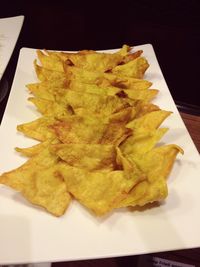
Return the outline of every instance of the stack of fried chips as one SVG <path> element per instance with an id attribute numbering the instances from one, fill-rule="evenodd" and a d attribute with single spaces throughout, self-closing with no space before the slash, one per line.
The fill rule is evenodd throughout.
<path id="1" fill-rule="evenodd" d="M 27 162 L 18 168 L 0 176 L 0 182 L 20 192 L 29 201 L 44 208 L 55 216 L 62 216 L 74 198 L 95 214 L 101 216 L 117 208 L 124 207 L 143 206 L 149 203 L 160 201 L 167 197 L 168 192 L 166 179 L 172 168 L 178 152 L 182 153 L 182 149 L 175 144 L 158 146 L 158 142 L 166 132 L 168 128 L 159 128 L 160 124 L 172 113 L 150 103 L 159 91 L 151 88 L 152 83 L 142 78 L 149 65 L 147 61 L 142 55 L 142 51 L 131 52 L 130 46 L 124 45 L 119 51 L 113 54 L 96 52 L 92 50 L 84 50 L 77 53 L 70 53 L 43 51 L 36 51 L 40 64 L 34 63 L 36 73 L 40 82 L 26 85 L 32 95 L 29 99 L 41 114 L 41 117 L 34 121 L 19 125 L 17 129 L 25 135 L 39 141 L 38 145 L 28 148 L 15 148 L 19 152 L 28 157 Z"/>

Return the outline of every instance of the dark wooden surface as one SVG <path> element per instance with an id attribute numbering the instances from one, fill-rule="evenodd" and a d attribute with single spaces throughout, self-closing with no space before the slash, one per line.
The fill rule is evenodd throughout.
<path id="1" fill-rule="evenodd" d="M 199 152 L 200 154 L 200 116 L 196 116 L 189 114 L 181 112 L 181 116 L 189 132 L 195 144 L 197 149 Z"/>

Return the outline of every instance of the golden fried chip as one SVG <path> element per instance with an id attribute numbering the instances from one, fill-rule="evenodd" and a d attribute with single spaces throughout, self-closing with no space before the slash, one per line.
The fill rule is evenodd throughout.
<path id="1" fill-rule="evenodd" d="M 133 154 L 139 155 L 144 154 L 152 149 L 156 144 L 163 136 L 167 131 L 169 129 L 165 128 L 161 128 L 153 130 L 149 130 L 145 128 L 141 127 L 134 130 L 133 135 L 129 136 L 120 146 L 120 148 L 122 151 L 124 155 L 128 155 Z"/>
<path id="2" fill-rule="evenodd" d="M 182 149 L 175 145 L 168 145 L 155 148 L 146 153 L 142 154 L 131 154 L 129 158 L 131 158 L 147 176 L 147 180 L 144 181 L 138 184 L 128 193 L 126 198 L 119 204 L 119 207 L 132 206 L 143 206 L 148 203 L 152 203 L 153 202 L 162 200 L 166 198 L 168 194 L 168 190 L 167 186 L 166 179 L 170 172 L 173 166 L 176 157 L 179 152 L 183 153 Z"/>
<path id="3" fill-rule="evenodd" d="M 96 84 L 92 84 L 84 83 L 78 80 L 72 80 L 70 83 L 70 84 L 69 88 L 74 91 L 89 93 L 92 93 L 100 95 L 112 95 L 110 96 L 116 95 L 119 91 L 120 93 L 121 89 L 113 86 L 100 86 Z"/>
<path id="4" fill-rule="evenodd" d="M 171 144 L 173 145 L 166 145 L 154 148 L 148 152 L 144 154 L 131 154 L 130 158 L 138 165 L 141 170 L 147 174 L 149 182 L 150 181 L 151 182 L 155 181 L 159 177 L 167 178 L 172 168 L 178 153 L 183 153 L 183 151 L 179 146 L 175 145 Z"/>
<path id="5" fill-rule="evenodd" d="M 134 202 L 131 206 L 137 206 L 135 205 L 142 206 L 143 206 L 149 203 L 150 203 L 163 200 L 167 197 L 168 193 L 168 190 L 166 180 L 161 176 L 157 178 L 158 179 L 154 181 L 150 183 L 149 183 L 146 191 L 144 195 L 139 199 Z"/>
<path id="6" fill-rule="evenodd" d="M 143 116 L 133 120 L 126 125 L 129 128 L 134 129 L 139 128 L 141 127 L 150 129 L 154 129 L 158 128 L 161 124 L 172 112 L 163 110 L 159 110 L 155 111 L 148 113 Z"/>
<path id="7" fill-rule="evenodd" d="M 64 115 L 71 114 L 71 110 L 69 109 L 69 105 L 75 111 L 73 112 L 80 114 L 79 110 L 83 108 L 84 109 L 83 114 L 87 109 L 87 112 L 98 113 L 103 113 L 104 115 L 108 115 L 119 111 L 120 110 L 135 104 L 135 100 L 126 99 L 122 99 L 118 97 L 113 95 L 109 96 L 103 93 L 102 95 L 94 93 L 78 92 L 71 90 L 67 90 L 64 88 L 55 88 L 51 89 L 42 84 L 29 85 L 30 89 L 39 97 L 33 98 L 29 98 L 30 101 L 34 103 L 39 111 L 44 115 L 49 116 L 53 114 L 56 115 Z M 99 89 L 98 85 L 96 89 Z M 84 87 L 87 88 L 87 85 Z M 101 92 L 102 90 L 98 90 Z M 42 97 L 41 99 L 40 94 Z"/>
<path id="8" fill-rule="evenodd" d="M 88 93 L 106 96 L 111 95 L 109 96 L 113 96 L 122 90 L 118 88 L 113 86 L 101 87 L 97 85 L 93 84 L 88 84 L 77 81 L 71 81 L 68 85 L 58 86 L 55 84 L 52 85 L 50 82 L 47 81 L 39 83 L 29 84 L 28 83 L 27 87 L 32 94 L 36 97 L 53 101 L 55 101 L 55 97 L 56 95 L 61 98 L 66 92 L 67 95 L 67 91 L 76 91 L 82 93 Z"/>
<path id="9" fill-rule="evenodd" d="M 118 205 L 126 195 L 140 179 L 137 174 L 135 174 L 134 170 L 126 176 L 126 173 L 123 171 L 99 172 L 89 172 L 83 169 L 76 168 L 67 166 L 63 164 L 59 164 L 60 168 L 59 169 L 67 185 L 69 191 L 77 200 L 95 213 L 96 215 L 100 216 L 110 211 Z"/>
<path id="10" fill-rule="evenodd" d="M 16 190 L 21 192 L 24 197 L 32 203 L 44 207 L 48 211 L 54 215 L 59 216 L 63 215 L 69 204 L 71 199 L 69 193 L 67 192 L 66 185 L 56 173 L 57 167 L 55 166 L 48 168 L 49 169 L 43 168 L 38 168 L 37 166 L 30 164 L 24 165 L 15 170 L 11 172 L 5 173 L 0 177 L 0 183 L 8 186 Z"/>
<path id="11" fill-rule="evenodd" d="M 99 123 L 109 124 L 112 123 L 119 123 L 120 125 L 124 125 L 133 119 L 134 119 L 136 112 L 135 107 L 128 107 L 123 109 L 118 112 L 108 115 L 103 114 L 99 113 L 92 114 L 91 112 L 85 109 L 81 108 L 75 110 L 75 115 L 82 117 L 89 117 L 99 121 Z"/>
<path id="12" fill-rule="evenodd" d="M 149 182 L 146 180 L 145 180 L 138 183 L 127 193 L 125 198 L 120 202 L 116 208 L 127 207 L 132 206 L 136 206 L 139 200 L 143 198 L 144 198 L 145 195 L 147 191 L 149 186 Z"/>
<path id="13" fill-rule="evenodd" d="M 31 97 L 27 99 L 34 104 L 37 108 L 38 111 L 43 115 L 47 116 L 58 117 L 72 115 L 73 113 L 72 109 L 70 105 L 71 104 L 60 104 L 54 101 L 49 100 L 41 98 L 40 98 Z"/>
<path id="14" fill-rule="evenodd" d="M 167 186 L 166 179 L 170 172 L 173 166 L 176 157 L 179 152 L 183 153 L 182 149 L 175 145 L 166 145 L 168 146 L 163 146 L 153 149 L 149 151 L 148 150 L 143 153 L 133 153 L 129 155 L 129 159 L 133 160 L 137 165 L 147 176 L 147 180 L 143 181 L 138 184 L 128 193 L 126 198 L 119 204 L 119 207 L 134 206 L 143 206 L 148 203 L 152 203 L 153 202 L 162 200 L 166 198 L 168 194 L 168 190 Z M 141 144 L 141 149 L 143 148 Z"/>
<path id="15" fill-rule="evenodd" d="M 36 205 L 38 205 L 44 208 L 49 212 L 56 216 L 62 216 L 70 203 L 71 198 L 67 190 L 66 185 L 62 178 L 57 171 L 57 164 L 56 166 L 57 157 L 51 155 L 46 151 L 32 158 L 22 166 L 12 171 L 3 174 L 0 178 L 0 183 L 8 186 L 22 193 L 22 194 L 27 200 Z"/>
<path id="16" fill-rule="evenodd" d="M 139 100 L 135 106 L 136 110 L 136 113 L 135 118 L 139 118 L 143 116 L 148 113 L 155 111 L 159 111 L 160 110 L 159 106 L 156 105 L 142 100 L 140 100 L 140 102 Z"/>
<path id="17" fill-rule="evenodd" d="M 106 80 L 110 85 L 117 87 L 121 89 L 139 90 L 144 90 L 149 88 L 152 84 L 151 82 L 141 79 L 132 78 L 127 76 L 119 75 L 115 75 L 111 73 L 105 73 L 104 75 L 104 79 L 101 80 L 99 84 L 104 84 Z"/>
<path id="18" fill-rule="evenodd" d="M 113 145 L 91 144 L 59 144 L 51 146 L 51 150 L 53 154 L 54 153 L 68 164 L 68 165 L 79 168 L 82 168 L 89 171 L 102 170 L 114 170 L 116 166 L 116 150 L 114 146 Z"/>
<path id="19" fill-rule="evenodd" d="M 66 61 L 70 59 L 70 56 L 75 55 L 73 54 L 80 56 L 81 58 L 81 55 L 94 54 L 100 53 L 102 52 L 97 52 L 93 50 L 82 50 L 78 52 L 60 52 L 50 51 L 46 51 L 48 55 L 58 57 L 63 61 Z M 114 56 L 116 54 L 120 56 L 123 60 L 124 61 L 126 57 L 137 57 L 141 52 L 141 50 L 135 52 L 130 54 L 129 52 L 131 48 L 127 45 L 123 45 L 122 48 L 115 53 L 114 52 Z M 107 53 L 102 53 L 105 54 Z"/>
<path id="20" fill-rule="evenodd" d="M 131 49 L 132 48 L 128 45 L 124 44 L 121 49 L 120 49 L 114 54 L 117 54 L 123 57 L 123 58 L 129 55 L 130 55 L 129 52 Z"/>
<path id="21" fill-rule="evenodd" d="M 35 69 L 38 79 L 41 81 L 47 81 L 60 80 L 60 82 L 64 83 L 65 79 L 66 81 L 66 76 L 64 72 L 50 70 L 38 65 L 35 59 L 34 64 Z"/>
<path id="22" fill-rule="evenodd" d="M 97 71 L 104 72 L 108 70 L 112 69 L 116 66 L 121 62 L 123 58 L 120 54 L 117 53 L 113 54 L 99 53 L 95 52 L 97 53 L 79 54 L 69 54 L 69 59 L 72 63 L 74 65 L 77 67 L 84 69 L 89 70 L 89 71 L 94 69 Z"/>
<path id="23" fill-rule="evenodd" d="M 117 87 L 121 89 L 139 90 L 144 90 L 150 88 L 150 87 L 152 84 L 152 83 L 146 80 L 142 79 L 131 78 L 131 77 L 120 75 L 115 75 L 111 73 L 105 73 L 104 76 L 105 80 L 109 81 L 109 85 L 110 84 L 113 86 Z M 103 80 L 100 82 L 104 83 L 105 81 Z"/>
<path id="24" fill-rule="evenodd" d="M 16 151 L 21 153 L 23 155 L 28 157 L 32 157 L 37 155 L 52 144 L 57 144 L 60 142 L 56 139 L 49 139 L 45 141 L 32 146 L 31 147 L 23 148 L 16 147 L 15 149 Z"/>
<path id="25" fill-rule="evenodd" d="M 131 99 L 136 99 L 143 100 L 147 102 L 151 101 L 158 93 L 158 90 L 154 89 L 145 90 L 147 89 L 141 90 L 133 90 L 127 89 L 129 90 L 124 90 L 124 93 Z"/>
<path id="26" fill-rule="evenodd" d="M 69 59 L 69 55 L 79 53 L 77 52 L 62 52 L 52 51 L 46 50 L 46 52 L 49 56 L 58 58 L 64 62 L 68 60 Z M 89 51 L 91 50 L 86 50 Z"/>
<path id="27" fill-rule="evenodd" d="M 150 203 L 159 201 L 163 200 L 167 197 L 168 193 L 167 183 L 163 177 L 159 177 L 155 182 L 154 180 L 151 184 L 150 182 L 146 180 L 139 183 L 135 185 L 131 191 L 127 194 L 126 198 L 121 201 L 118 206 L 119 207 L 128 207 L 143 206 Z"/>
<path id="28" fill-rule="evenodd" d="M 129 129 L 124 126 L 124 122 L 115 122 L 105 123 L 98 120 L 93 116 L 89 117 L 84 117 L 73 115 L 66 119 L 60 120 L 56 122 L 51 124 L 51 129 L 53 129 L 57 137 L 61 142 L 66 143 L 76 143 L 81 144 L 79 143 L 92 144 L 112 144 L 117 145 L 121 143 L 124 139 L 132 133 L 131 129 Z"/>
<path id="29" fill-rule="evenodd" d="M 145 72 L 149 66 L 148 62 L 147 61 L 144 57 L 139 57 L 135 59 L 128 62 L 128 63 L 117 66 L 112 69 L 112 73 L 118 75 L 122 75 L 134 78 L 138 78 L 139 79 L 143 78 L 143 76 Z"/>
<path id="30" fill-rule="evenodd" d="M 53 94 L 54 89 L 52 90 L 51 91 L 51 86 L 50 88 L 47 82 L 42 82 L 40 83 L 35 83 L 26 85 L 27 89 L 28 88 L 30 92 L 31 93 L 36 97 L 45 99 L 53 101 L 55 98 Z"/>
<path id="31" fill-rule="evenodd" d="M 116 75 L 112 73 L 104 73 L 96 71 L 90 71 L 79 68 L 72 66 L 64 65 L 64 67 L 66 75 L 65 79 L 72 80 L 76 80 L 80 81 L 84 83 L 92 84 L 96 84 L 100 86 L 109 86 L 109 85 L 117 87 L 121 89 L 145 89 L 149 88 L 152 84 L 151 82 L 144 80 L 130 77 L 122 75 L 123 74 L 117 75 Z M 48 74 L 50 80 L 52 75 L 51 73 L 47 73 L 45 69 L 41 69 L 40 73 L 48 79 Z"/>
<path id="32" fill-rule="evenodd" d="M 62 72 L 64 72 L 63 66 L 63 62 L 62 61 L 59 57 L 55 57 L 55 55 L 53 56 L 49 55 L 45 55 L 41 50 L 37 50 L 37 55 L 43 67 L 46 69 Z"/>
<path id="33" fill-rule="evenodd" d="M 143 50 L 140 50 L 136 51 L 137 52 L 127 54 L 123 59 L 123 63 L 128 63 L 128 62 L 133 60 L 139 57 L 140 57 L 143 52 Z"/>
<path id="34" fill-rule="evenodd" d="M 48 139 L 51 139 L 56 138 L 55 134 L 49 126 L 55 122 L 55 119 L 52 117 L 43 117 L 33 121 L 19 125 L 17 126 L 17 130 L 21 132 L 28 137 L 30 137 L 39 141 L 44 141 Z"/>
<path id="35" fill-rule="evenodd" d="M 76 110 L 80 109 L 84 108 L 83 109 L 88 111 L 92 113 L 98 113 L 106 115 L 112 114 L 117 112 L 125 108 L 132 106 L 136 102 L 129 100 L 131 99 L 122 99 L 116 96 L 106 96 L 89 93 L 76 92 L 71 90 L 63 90 L 62 93 L 57 92 L 55 96 L 56 100 L 61 106 L 66 105 L 70 105 L 76 114 Z"/>
<path id="36" fill-rule="evenodd" d="M 166 180 L 162 177 L 158 177 L 158 179 L 152 182 L 151 183 L 147 180 L 142 181 L 135 185 L 133 188 L 126 196 L 118 205 L 117 207 L 128 207 L 133 206 L 131 207 L 139 206 L 143 206 L 150 203 L 159 201 L 163 200 L 167 197 L 168 193 L 168 190 Z"/>
<path id="37" fill-rule="evenodd" d="M 124 63 L 128 63 L 126 62 L 132 61 L 137 58 L 141 55 L 143 51 L 141 50 L 137 51 L 134 53 L 129 53 L 130 49 L 130 47 L 126 45 L 124 45 L 120 50 L 115 53 L 106 53 L 98 52 L 91 50 L 87 50 L 81 51 L 77 53 L 60 53 L 50 52 L 49 55 L 56 55 L 55 60 L 55 65 L 52 66 L 53 68 L 56 64 L 57 57 L 58 57 L 64 62 L 67 64 L 71 64 L 77 67 L 87 70 L 94 70 L 101 72 L 105 72 L 109 70 L 111 70 L 118 65 Z M 46 68 L 51 67 L 51 66 L 48 62 L 43 62 L 46 64 L 42 65 Z M 42 56 L 38 54 L 39 58 Z M 56 70 L 59 68 L 55 69 Z"/>
<path id="38" fill-rule="evenodd" d="M 117 123 L 126 124 L 134 118 L 136 114 L 136 110 L 135 107 L 128 107 L 123 109 L 118 112 L 112 114 L 106 117 L 105 118 L 104 122 L 113 123 Z M 102 119 L 102 114 L 101 117 Z"/>
<path id="39" fill-rule="evenodd" d="M 130 49 L 128 46 L 123 46 L 122 49 L 115 53 L 108 53 L 92 51 L 82 51 L 78 53 L 66 53 L 62 54 L 62 59 L 69 60 L 73 65 L 82 69 L 91 70 L 95 70 L 100 72 L 104 72 L 112 69 L 123 61 Z"/>

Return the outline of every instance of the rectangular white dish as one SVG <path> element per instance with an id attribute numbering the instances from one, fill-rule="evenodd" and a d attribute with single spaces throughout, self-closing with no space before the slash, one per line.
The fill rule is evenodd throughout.
<path id="1" fill-rule="evenodd" d="M 172 250 L 200 247 L 200 157 L 184 124 L 179 114 L 168 88 L 155 55 L 153 48 L 150 44 L 134 47 L 134 50 L 142 49 L 150 65 L 144 78 L 154 83 L 152 87 L 161 90 L 154 102 L 164 109 L 174 112 L 161 126 L 170 127 L 169 131 L 161 141 L 167 144 L 175 143 L 184 149 L 185 154 L 178 156 L 176 162 L 168 180 L 169 195 L 164 204 L 142 211 L 136 211 L 132 212 L 126 209 L 121 209 L 103 218 L 96 218 L 76 202 L 72 203 L 64 216 L 57 218 L 33 206 L 23 199 L 20 194 L 0 185 L 0 264 L 46 262 L 64 261 L 133 255 Z M 17 68 L 10 95 L 0 129 L 0 173 L 16 168 L 26 160 L 14 151 L 14 147 L 27 147 L 35 142 L 17 133 L 16 125 L 33 120 L 39 116 L 27 99 L 29 95 L 25 85 L 37 81 L 33 66 L 33 62 L 36 57 L 36 50 L 28 48 L 21 48 Z"/>

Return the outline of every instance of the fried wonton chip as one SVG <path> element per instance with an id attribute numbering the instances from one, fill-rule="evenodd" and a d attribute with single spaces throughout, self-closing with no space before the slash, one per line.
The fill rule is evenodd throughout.
<path id="1" fill-rule="evenodd" d="M 164 200 L 167 196 L 168 194 L 168 190 L 166 180 L 162 178 L 164 177 L 159 177 L 157 180 L 151 183 L 146 180 L 139 183 L 127 194 L 126 198 L 121 201 L 118 206 L 119 207 L 128 207 L 143 206 L 150 203 Z"/>
<path id="2" fill-rule="evenodd" d="M 112 95 L 110 96 L 116 95 L 119 91 L 120 93 L 121 89 L 113 86 L 100 86 L 96 84 L 92 84 L 84 83 L 80 81 L 76 80 L 74 80 L 70 82 L 70 84 L 69 88 L 74 91 L 89 93 L 92 93 L 100 95 Z"/>
<path id="3" fill-rule="evenodd" d="M 164 177 L 166 179 L 170 172 L 172 168 L 175 161 L 176 157 L 179 152 L 183 154 L 183 151 L 179 146 L 171 144 L 172 145 L 166 145 L 154 148 L 148 152 L 144 154 L 131 154 L 131 159 L 138 165 L 140 169 L 146 173 L 150 182 L 154 181 L 160 176 Z"/>
<path id="4" fill-rule="evenodd" d="M 43 67 L 38 65 L 35 59 L 34 64 L 35 69 L 38 79 L 41 81 L 47 81 L 60 80 L 61 84 L 62 82 L 63 84 L 66 79 L 66 76 L 64 72 L 58 71 L 54 71 Z"/>
<path id="5" fill-rule="evenodd" d="M 139 57 L 135 59 L 128 62 L 128 63 L 117 66 L 116 67 L 112 69 L 112 73 L 118 75 L 122 75 L 134 78 L 139 78 L 139 79 L 143 78 L 143 76 L 145 72 L 149 66 L 148 62 L 147 61 L 144 57 Z"/>
<path id="6" fill-rule="evenodd" d="M 118 112 L 113 113 L 108 115 L 100 113 L 91 113 L 90 108 L 89 110 L 82 108 L 77 109 L 75 110 L 71 110 L 75 113 L 71 115 L 74 115 L 87 118 L 87 117 L 92 119 L 90 120 L 94 120 L 99 121 L 99 123 L 109 124 L 110 123 L 120 123 L 120 125 L 124 125 L 134 119 L 136 114 L 136 108 L 131 106 L 123 109 Z M 65 119 L 65 117 L 60 117 L 60 119 Z M 59 116 L 58 119 L 59 121 Z"/>
<path id="7" fill-rule="evenodd" d="M 89 93 L 76 92 L 71 90 L 65 90 L 60 93 L 59 95 L 58 91 L 55 97 L 57 102 L 63 105 L 70 105 L 76 114 L 76 110 L 82 108 L 91 112 L 92 113 L 100 113 L 106 115 L 112 114 L 130 106 L 134 105 L 135 102 L 130 100 L 131 99 L 122 99 L 116 96 L 106 96 Z"/>
<path id="8" fill-rule="evenodd" d="M 46 69 L 62 72 L 64 72 L 63 64 L 62 60 L 58 57 L 53 56 L 44 54 L 41 50 L 37 50 L 37 55 L 43 67 Z"/>
<path id="9" fill-rule="evenodd" d="M 146 114 L 147 114 L 154 111 L 158 111 L 160 110 L 159 106 L 156 105 L 145 101 L 140 100 L 142 101 L 138 101 L 136 105 L 135 104 L 136 109 L 136 113 L 135 118 L 139 118 L 145 115 Z"/>
<path id="10" fill-rule="evenodd" d="M 168 195 L 168 189 L 167 184 L 165 179 L 161 176 L 162 177 L 158 177 L 157 180 L 153 181 L 154 182 L 149 183 L 145 194 L 141 198 L 136 201 L 134 205 L 133 205 L 133 202 L 131 206 L 139 205 L 137 206 L 143 206 L 147 204 L 155 202 L 164 200 Z"/>
<path id="11" fill-rule="evenodd" d="M 80 143 L 88 143 L 88 142 L 109 144 L 111 143 L 116 144 L 120 143 L 128 136 L 132 133 L 132 130 L 125 127 L 125 125 L 130 119 L 134 117 L 134 110 L 131 108 L 127 108 L 109 117 L 95 116 L 81 116 L 75 115 L 63 118 L 57 119 L 51 116 L 49 117 L 45 116 L 30 122 L 22 124 L 17 126 L 17 130 L 27 136 L 42 142 L 51 139 L 55 139 L 56 135 L 62 143 L 77 143 L 80 135 Z"/>
<path id="12" fill-rule="evenodd" d="M 65 72 L 68 79 L 69 80 L 76 80 L 80 81 L 84 83 L 95 84 L 102 86 L 106 86 L 110 85 L 121 88 L 122 89 L 145 89 L 149 88 L 152 84 L 151 82 L 145 80 L 134 78 L 120 74 L 121 75 L 116 75 L 112 73 L 104 73 L 96 71 L 90 71 L 79 68 L 72 66 L 64 65 Z M 44 76 L 48 78 L 48 73 L 45 73 L 45 69 L 40 71 L 42 72 L 40 73 L 44 72 Z M 51 79 L 52 74 L 49 74 L 49 79 Z"/>
<path id="13" fill-rule="evenodd" d="M 83 83 L 83 82 L 76 80 L 72 80 L 69 84 L 61 87 L 53 86 L 49 83 L 47 81 L 45 82 L 38 83 L 32 84 L 28 84 L 27 87 L 32 94 L 36 97 L 54 101 L 55 99 L 55 95 L 61 93 L 65 94 L 64 93 L 68 90 L 65 89 L 70 89 L 70 90 L 84 93 L 88 93 L 100 95 L 105 96 L 112 96 L 119 95 L 119 97 L 122 91 L 124 93 L 123 94 L 131 99 L 142 99 L 146 101 L 150 101 L 157 95 L 158 91 L 159 90 L 153 89 L 147 90 L 147 88 L 143 89 L 136 90 L 134 89 L 126 89 L 124 90 L 118 87 L 113 86 L 109 85 L 105 86 L 101 86 L 94 84 Z"/>
<path id="14" fill-rule="evenodd" d="M 111 144 L 118 145 L 133 132 L 129 129 L 124 126 L 124 122 L 114 122 L 106 123 L 99 121 L 94 117 L 83 117 L 75 115 L 65 119 L 61 120 L 54 123 L 50 126 L 54 132 L 56 136 L 61 142 L 69 144 L 70 143 L 74 143 L 78 144 L 82 143 L 89 144 Z"/>
<path id="15" fill-rule="evenodd" d="M 74 55 L 81 57 L 82 55 L 95 54 L 100 53 L 93 50 L 82 50 L 80 51 L 75 53 L 71 52 L 62 52 L 46 51 L 47 54 L 53 57 L 57 58 L 57 57 L 63 61 L 66 61 L 72 64 L 72 62 L 70 62 L 70 57 L 72 57 L 72 59 Z M 131 52 L 130 54 L 131 47 L 127 45 L 123 45 L 122 48 L 115 53 L 114 52 L 114 57 L 117 55 L 121 57 L 121 63 L 125 63 L 136 58 L 140 56 L 143 52 L 142 50 L 139 50 L 135 52 Z M 82 61 L 85 61 L 85 58 L 82 58 Z M 107 53 L 103 53 L 104 55 Z M 84 62 L 81 63 L 84 64 Z"/>
<path id="16" fill-rule="evenodd" d="M 124 90 L 124 92 L 130 99 L 134 99 L 135 101 L 135 99 L 144 100 L 145 102 L 149 102 L 150 101 L 158 94 L 158 90 L 154 89 L 145 90 L 147 89 L 141 90 L 133 90 L 127 89 L 129 90 Z"/>
<path id="17" fill-rule="evenodd" d="M 71 106 L 69 105 L 71 104 L 60 104 L 54 101 L 49 100 L 41 98 L 36 98 L 32 97 L 28 99 L 31 102 L 37 107 L 37 109 L 42 115 L 55 117 L 68 116 L 73 114 L 73 111 Z"/>
<path id="18" fill-rule="evenodd" d="M 128 45 L 124 44 L 121 49 L 120 49 L 114 54 L 117 54 L 123 57 L 126 57 L 130 55 L 129 53 L 131 49 L 132 48 Z"/>
<path id="19" fill-rule="evenodd" d="M 126 63 L 139 57 L 140 57 L 143 52 L 143 50 L 140 50 L 136 51 L 137 52 L 127 54 L 123 59 L 123 63 Z"/>
<path id="20" fill-rule="evenodd" d="M 105 122 L 108 121 L 110 123 L 120 123 L 125 124 L 132 120 L 135 116 L 136 115 L 136 111 L 135 107 L 128 107 L 123 109 L 118 112 L 112 114 L 106 118 L 105 117 Z"/>
<path id="21" fill-rule="evenodd" d="M 53 114 L 59 116 L 63 115 L 75 114 L 84 116 L 88 116 L 93 114 L 101 116 L 108 116 L 113 114 L 118 113 L 130 107 L 136 115 L 136 106 L 139 99 L 131 99 L 127 97 L 119 97 L 118 95 L 114 96 L 104 95 L 100 95 L 92 93 L 86 93 L 73 91 L 60 88 L 57 88 L 54 93 L 55 101 L 44 100 L 39 98 L 31 99 L 35 104 L 41 113 L 48 116 Z"/>
<path id="22" fill-rule="evenodd" d="M 158 128 L 161 124 L 171 113 L 171 112 L 163 110 L 158 110 L 145 114 L 145 115 L 140 117 L 136 119 L 131 121 L 131 122 L 126 125 L 127 127 L 133 129 L 143 127 L 143 128 L 154 129 Z"/>
<path id="23" fill-rule="evenodd" d="M 115 53 L 111 54 L 112 53 L 107 53 L 92 51 L 93 50 L 85 51 L 81 51 L 77 53 L 62 53 L 60 58 L 68 64 L 69 62 L 73 65 L 82 69 L 90 70 L 94 70 L 102 72 L 112 69 L 119 64 L 125 60 L 123 59 L 127 56 L 130 49 L 128 46 L 123 46 L 122 49 Z M 43 65 L 46 69 L 49 65 L 45 64 L 47 65 Z M 139 55 L 135 55 L 136 58 Z M 55 63 L 53 67 L 56 65 Z M 126 62 L 128 59 L 127 57 Z"/>
<path id="24" fill-rule="evenodd" d="M 133 154 L 139 155 L 144 154 L 152 149 L 156 144 L 163 136 L 167 131 L 169 129 L 165 128 L 161 128 L 152 130 L 150 130 L 142 127 L 135 130 L 134 129 L 133 135 L 129 136 L 120 146 L 120 148 L 122 151 L 124 155 L 128 155 Z"/>
<path id="25" fill-rule="evenodd" d="M 32 146 L 31 147 L 23 148 L 16 147 L 15 149 L 16 151 L 21 153 L 23 155 L 27 157 L 32 157 L 37 155 L 42 152 L 45 148 L 50 147 L 50 145 L 54 144 L 58 144 L 60 142 L 56 139 L 49 139 L 45 141 Z"/>
<path id="26" fill-rule="evenodd" d="M 42 92 L 40 93 L 44 92 L 44 96 L 45 96 L 45 92 L 48 92 L 49 94 L 53 94 L 54 90 L 56 90 L 60 88 L 64 89 L 69 88 L 70 80 L 67 80 L 67 77 L 66 79 L 60 80 L 60 79 L 49 81 L 47 80 L 36 83 L 27 84 L 26 87 L 28 88 L 29 92 L 36 96 L 47 99 L 45 97 L 38 95 L 37 96 L 37 91 Z M 53 96 L 52 96 L 50 100 L 52 100 L 54 99 Z M 49 96 L 50 98 L 50 95 Z"/>
<path id="27" fill-rule="evenodd" d="M 147 180 L 143 180 L 135 185 L 130 191 L 131 192 L 126 193 L 126 197 L 120 202 L 116 208 L 127 207 L 132 206 L 136 206 L 139 200 L 143 198 L 145 195 L 147 191 L 149 186 L 149 182 Z"/>
<path id="28" fill-rule="evenodd" d="M 66 184 L 60 175 L 58 175 L 56 161 L 57 163 L 57 156 L 53 156 L 47 150 L 42 151 L 44 152 L 32 158 L 20 167 L 12 171 L 3 174 L 0 178 L 0 183 L 8 186 L 22 193 L 22 194 L 27 200 L 36 205 L 38 205 L 44 208 L 49 212 L 56 216 L 60 216 L 64 213 L 68 206 L 70 202 L 71 198 L 67 190 Z"/>
<path id="29" fill-rule="evenodd" d="M 118 53 L 112 54 L 104 53 L 100 53 L 94 52 L 96 53 L 80 54 L 70 54 L 68 55 L 69 59 L 72 63 L 74 65 L 77 67 L 88 70 L 90 71 L 95 69 L 97 71 L 104 72 L 108 70 L 112 69 L 120 63 L 123 59 L 123 57 Z"/>
<path id="30" fill-rule="evenodd" d="M 114 146 L 113 145 L 91 144 L 59 144 L 51 146 L 51 151 L 63 160 L 69 165 L 75 167 L 84 169 L 89 171 L 104 170 L 114 170 L 116 167 L 116 150 Z"/>
<path id="31" fill-rule="evenodd" d="M 140 99 L 144 100 L 148 102 L 150 101 L 157 95 L 158 91 L 159 90 L 153 89 L 148 90 L 144 89 L 136 90 L 128 89 L 124 89 L 124 90 L 114 86 L 101 86 L 93 84 L 88 84 L 77 81 L 74 81 L 70 83 L 70 89 L 74 91 L 89 93 L 98 94 L 96 95 L 112 96 L 116 95 L 119 96 L 123 94 L 123 97 L 127 97 L 131 99 Z"/>
<path id="32" fill-rule="evenodd" d="M 54 86 L 52 91 L 52 89 L 47 82 L 40 82 L 42 83 L 38 83 L 28 84 L 27 87 L 28 88 L 30 93 L 31 93 L 36 97 L 49 100 L 54 101 L 55 98 L 53 93 L 55 89 L 55 87 Z"/>
<path id="33" fill-rule="evenodd" d="M 55 122 L 55 119 L 52 117 L 43 117 L 33 121 L 19 125 L 17 126 L 17 130 L 21 132 L 28 137 L 30 137 L 39 141 L 44 141 L 48 139 L 56 138 L 55 134 L 49 126 Z"/>
<path id="34" fill-rule="evenodd" d="M 122 170 L 107 172 L 89 172 L 83 169 L 71 167 L 63 164 L 59 164 L 61 173 L 66 183 L 67 187 L 69 191 L 78 201 L 91 210 L 97 215 L 100 216 L 110 211 L 114 208 L 125 198 L 126 194 L 132 189 L 134 185 L 138 183 L 142 178 L 138 176 L 138 172 L 133 168 L 129 174 Z"/>
<path id="35" fill-rule="evenodd" d="M 106 80 L 110 85 L 117 87 L 121 89 L 139 90 L 142 90 L 147 89 L 151 87 L 152 83 L 146 80 L 142 79 L 131 78 L 131 77 L 120 75 L 115 75 L 111 73 L 105 73 L 104 76 L 104 80 L 100 80 L 100 83 L 104 84 Z"/>
<path id="36" fill-rule="evenodd" d="M 103 87 L 97 86 L 99 85 L 83 83 L 79 81 L 70 81 L 69 85 L 61 86 L 60 87 L 55 85 L 52 86 L 50 82 L 47 81 L 39 83 L 29 84 L 28 83 L 27 87 L 32 94 L 36 97 L 54 101 L 55 99 L 56 94 L 61 96 L 61 95 L 66 93 L 67 90 L 78 91 L 76 92 L 85 93 L 89 93 L 106 96 L 109 95 L 113 96 L 114 95 L 121 91 L 121 89 L 111 86 Z"/>
<path id="37" fill-rule="evenodd" d="M 119 204 L 119 207 L 134 206 L 143 206 L 147 204 L 152 202 L 164 200 L 168 194 L 168 190 L 167 186 L 166 179 L 170 172 L 173 166 L 176 157 L 179 152 L 183 153 L 182 149 L 175 145 L 168 145 L 154 148 L 148 152 L 139 154 L 134 153 L 130 155 L 129 159 L 133 160 L 137 165 L 147 176 L 147 180 L 143 181 L 138 184 L 128 193 L 126 198 Z"/>

